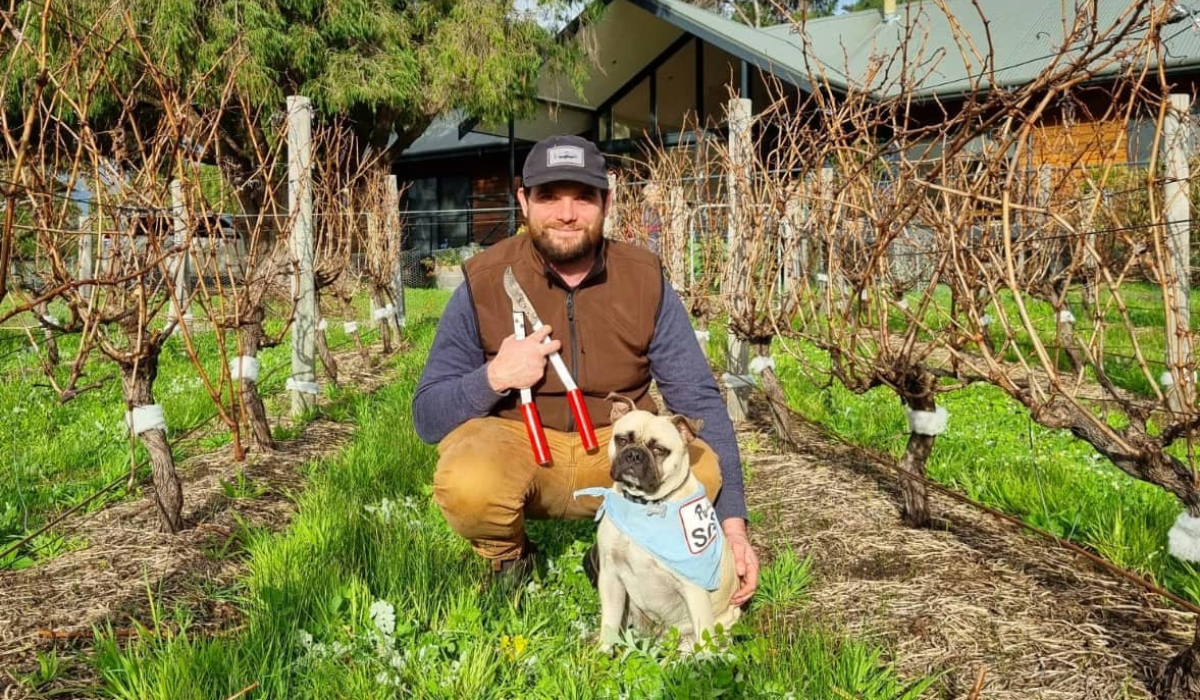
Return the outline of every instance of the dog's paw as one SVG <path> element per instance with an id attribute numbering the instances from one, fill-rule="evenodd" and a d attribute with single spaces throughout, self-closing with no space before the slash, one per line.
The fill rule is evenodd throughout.
<path id="1" fill-rule="evenodd" d="M 690 657 L 703 648 L 694 636 L 689 635 L 680 637 L 677 648 L 681 656 Z"/>
<path id="2" fill-rule="evenodd" d="M 600 631 L 598 642 L 598 649 L 601 654 L 608 656 L 612 655 L 616 645 L 620 640 L 620 635 L 618 631 L 604 626 Z"/>

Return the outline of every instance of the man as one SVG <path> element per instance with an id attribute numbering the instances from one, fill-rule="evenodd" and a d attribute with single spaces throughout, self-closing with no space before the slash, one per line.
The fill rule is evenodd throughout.
<path id="1" fill-rule="evenodd" d="M 603 223 L 611 201 L 604 157 L 593 143 L 577 136 L 551 137 L 536 144 L 526 159 L 518 199 L 527 222 L 528 235 L 509 238 L 464 263 L 465 280 L 448 302 L 413 402 L 414 425 L 423 441 L 439 444 L 439 460 L 434 479 L 434 499 L 448 521 L 500 575 L 522 576 L 532 568 L 533 545 L 525 535 L 525 518 L 592 518 L 600 501 L 596 498 L 572 498 L 577 489 L 612 485 L 607 454 L 610 435 L 608 393 L 617 392 L 634 400 L 641 409 L 656 410 L 648 389 L 653 378 L 669 411 L 704 421 L 691 455 L 693 471 L 705 486 L 732 547 L 741 584 L 732 603 L 744 604 L 757 588 L 758 560 L 748 540 L 742 474 L 736 439 L 717 386 L 693 332 L 680 299 L 667 282 L 658 258 L 644 249 L 603 239 Z M 547 356 L 558 350 L 583 393 L 601 448 L 585 453 L 569 408 L 564 385 L 555 373 L 546 373 Z M 503 271 L 510 267 L 546 326 L 522 339 L 515 338 L 511 302 L 503 287 Z M 531 387 L 554 459 L 547 468 L 536 464 L 518 406 L 518 390 Z M 592 549 L 584 563 L 594 581 L 596 560 Z"/>

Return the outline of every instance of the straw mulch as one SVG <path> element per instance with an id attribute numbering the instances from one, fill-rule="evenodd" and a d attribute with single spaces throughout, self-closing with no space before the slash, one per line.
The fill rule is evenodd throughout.
<path id="1" fill-rule="evenodd" d="M 93 626 L 111 626 L 120 638 L 135 632 L 130 619 L 147 622 L 150 597 L 167 608 L 180 603 L 196 609 L 196 618 L 214 635 L 229 632 L 239 624 L 236 608 L 205 593 L 237 581 L 242 557 L 226 555 L 240 551 L 245 530 L 241 526 L 279 528 L 286 524 L 295 507 L 291 499 L 302 487 L 302 465 L 336 453 L 348 443 L 354 426 L 320 419 L 309 423 L 298 438 L 280 442 L 276 453 L 251 452 L 244 463 L 234 462 L 229 446 L 178 463 L 184 494 L 184 518 L 191 526 L 175 535 L 159 532 L 157 512 L 146 494 L 90 514 L 77 514 L 58 528 L 81 547 L 28 569 L 0 573 L 0 700 L 24 698 L 27 692 L 13 677 L 36 666 L 36 653 L 54 648 L 71 666 L 72 686 L 87 681 L 87 664 L 73 662 L 74 652 L 90 643 Z M 336 354 L 340 382 L 370 392 L 388 382 L 391 372 L 383 372 L 354 350 Z M 236 482 L 238 470 L 262 493 L 252 498 L 229 498 L 221 482 Z"/>
<path id="2" fill-rule="evenodd" d="M 766 516 L 752 534 L 767 559 L 785 546 L 813 559 L 814 580 L 807 603 L 794 614 L 798 623 L 828 627 L 845 634 L 878 642 L 906 678 L 943 674 L 937 686 L 944 697 L 968 698 L 982 673 L 984 683 L 978 697 L 987 700 L 1105 700 L 1150 697 L 1145 686 L 1166 660 L 1191 641 L 1191 615 L 1161 606 L 1155 597 L 1099 569 L 1086 559 L 946 497 L 933 494 L 934 529 L 910 530 L 899 521 L 900 497 L 895 473 L 858 449 L 835 440 L 816 427 L 797 418 L 794 431 L 801 448 L 795 453 L 780 453 L 769 436 L 753 425 L 740 430 L 741 445 L 762 446 L 743 455 L 752 477 L 748 485 L 749 506 Z M 770 424 L 762 407 L 757 408 L 756 425 Z"/>
<path id="3" fill-rule="evenodd" d="M 781 453 L 763 427 L 770 424 L 764 405 L 756 404 L 753 419 L 738 432 L 747 466 L 749 507 L 764 516 L 751 532 L 765 561 L 786 546 L 813 557 L 815 578 L 803 607 L 786 613 L 797 623 L 877 642 L 906 678 L 940 674 L 937 689 L 944 698 L 968 698 L 982 672 L 981 700 L 1113 699 L 1149 697 L 1144 687 L 1162 662 L 1191 639 L 1190 616 L 1160 606 L 1150 595 L 1095 568 L 1084 559 L 944 497 L 933 495 L 936 528 L 916 531 L 900 525 L 896 475 L 867 454 L 834 439 L 797 418 L 794 423 L 798 452 Z M 156 515 L 145 497 L 73 519 L 64 529 L 87 544 L 30 570 L 0 573 L 0 699 L 27 697 L 7 673 L 31 668 L 37 651 L 55 647 L 70 661 L 73 651 L 89 645 L 92 626 L 111 624 L 119 635 L 129 633 L 129 618 L 146 619 L 149 589 L 159 603 L 189 605 L 208 634 L 235 633 L 241 621 L 235 608 L 209 592 L 234 582 L 242 571 L 240 557 L 221 556 L 240 547 L 236 515 L 251 526 L 282 527 L 294 508 L 289 496 L 301 487 L 300 465 L 338 451 L 350 438 L 352 426 L 318 420 L 274 455 L 253 454 L 243 466 L 231 461 L 228 448 L 180 464 L 185 482 L 185 515 L 195 526 L 175 536 L 158 533 Z M 344 379 L 369 390 L 388 380 L 352 351 L 338 355 Z M 219 482 L 232 480 L 238 469 L 269 490 L 258 498 L 230 500 Z M 77 663 L 70 673 L 74 683 L 87 682 L 87 665 Z"/>

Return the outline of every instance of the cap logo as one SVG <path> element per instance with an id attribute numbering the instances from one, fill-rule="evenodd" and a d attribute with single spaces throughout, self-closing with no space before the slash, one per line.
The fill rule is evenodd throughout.
<path id="1" fill-rule="evenodd" d="M 547 167 L 569 166 L 584 167 L 585 162 L 584 151 L 580 146 L 561 145 L 547 149 Z"/>

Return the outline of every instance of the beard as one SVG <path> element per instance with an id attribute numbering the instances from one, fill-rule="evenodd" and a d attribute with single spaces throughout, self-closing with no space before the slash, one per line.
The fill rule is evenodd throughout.
<path id="1" fill-rule="evenodd" d="M 570 264 L 594 257 L 602 238 L 603 218 L 591 227 L 582 229 L 585 234 L 572 241 L 562 241 L 554 239 L 552 234 L 547 231 L 545 225 L 528 222 L 530 237 L 535 248 L 547 262 L 555 264 Z"/>

